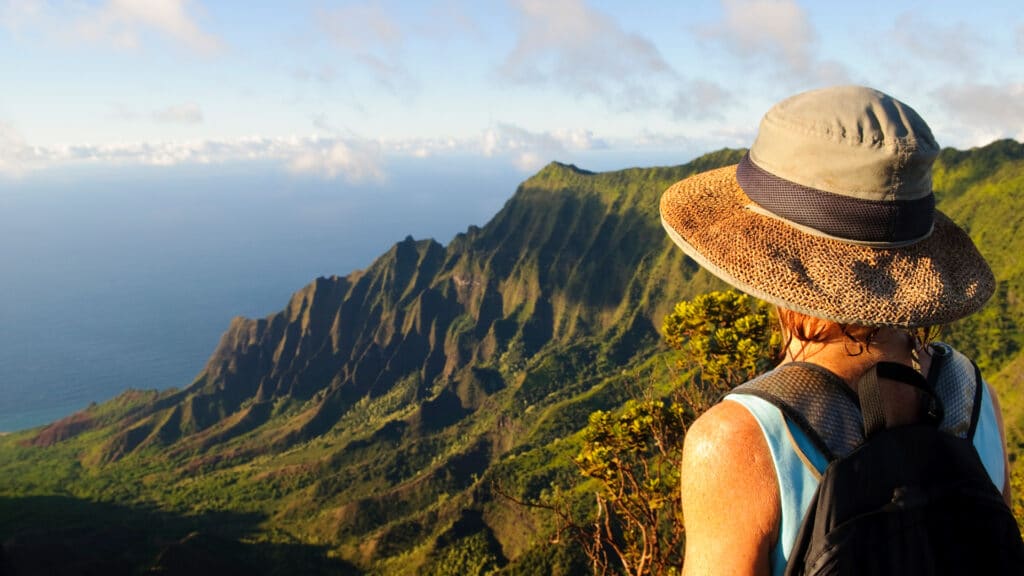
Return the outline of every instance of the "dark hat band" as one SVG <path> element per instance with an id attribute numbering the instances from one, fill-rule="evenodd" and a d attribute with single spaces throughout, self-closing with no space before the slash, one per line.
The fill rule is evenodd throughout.
<path id="1" fill-rule="evenodd" d="M 753 163 L 747 154 L 737 165 L 736 180 L 747 196 L 765 210 L 785 220 L 820 232 L 825 235 L 852 242 L 885 245 L 905 245 L 927 237 L 931 232 L 934 220 L 935 202 L 933 193 L 915 200 L 867 200 L 840 195 L 800 185 L 771 174 Z"/>

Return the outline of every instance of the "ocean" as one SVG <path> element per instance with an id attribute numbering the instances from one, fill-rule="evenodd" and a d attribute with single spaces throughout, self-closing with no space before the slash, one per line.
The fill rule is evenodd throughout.
<path id="1" fill-rule="evenodd" d="M 262 317 L 284 308 L 291 294 L 319 276 L 342 275 L 363 267 L 407 235 L 447 242 L 458 232 L 487 222 L 513 193 L 525 175 L 498 161 L 414 159 L 388 165 L 385 182 L 354 183 L 290 174 L 277 167 L 248 164 L 208 166 L 64 170 L 0 180 L 0 433 L 46 424 L 129 389 L 162 389 L 188 386 L 201 369 L 233 316 Z"/>

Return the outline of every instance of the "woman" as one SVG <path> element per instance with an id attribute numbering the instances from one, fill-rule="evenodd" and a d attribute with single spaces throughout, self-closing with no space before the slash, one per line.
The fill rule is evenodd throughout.
<path id="1" fill-rule="evenodd" d="M 936 209 L 931 187 L 931 165 L 940 150 L 926 124 L 911 108 L 885 94 L 864 87 L 835 87 L 799 94 L 774 106 L 763 118 L 756 141 L 740 165 L 703 173 L 674 184 L 661 198 L 662 221 L 671 238 L 691 257 L 731 285 L 777 306 L 786 342 L 783 364 L 799 361 L 826 369 L 852 390 L 882 361 L 903 364 L 927 377 L 935 349 L 928 344 L 931 328 L 977 312 L 994 292 L 992 272 L 967 235 Z M 681 491 L 687 529 L 684 574 L 781 574 L 827 459 L 776 407 L 758 397 L 732 394 L 699 418 L 686 433 Z M 993 482 L 1009 501 L 1005 445 L 998 405 L 988 385 L 982 384 L 979 409 L 967 404 L 958 407 L 979 414 L 972 442 Z M 918 389 L 879 377 L 885 421 L 890 428 L 923 419 Z M 973 372 L 967 359 L 944 346 L 951 355 L 950 386 L 959 387 L 972 403 Z M 944 425 L 966 426 L 949 414 Z"/>

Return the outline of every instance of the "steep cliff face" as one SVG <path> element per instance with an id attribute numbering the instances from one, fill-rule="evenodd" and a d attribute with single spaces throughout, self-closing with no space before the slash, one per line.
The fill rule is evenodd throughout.
<path id="1" fill-rule="evenodd" d="M 99 459 L 108 462 L 150 447 L 169 447 L 177 454 L 198 454 L 245 434 L 261 436 L 247 452 L 285 448 L 317 437 L 334 428 L 357 403 L 393 393 L 397 385 L 409 390 L 406 401 L 418 405 L 417 426 L 445 427 L 473 412 L 494 392 L 523 383 L 522 367 L 540 352 L 591 338 L 602 340 L 602 353 L 621 363 L 656 340 L 656 327 L 670 304 L 705 284 L 699 271 L 665 240 L 657 215 L 657 197 L 665 185 L 703 166 L 737 161 L 739 152 L 723 151 L 687 167 L 596 174 L 554 162 L 523 184 L 496 217 L 483 228 L 472 227 L 445 247 L 434 241 L 405 238 L 366 269 L 341 277 L 320 278 L 293 295 L 285 309 L 264 319 L 235 318 L 206 365 L 190 387 L 156 403 L 110 439 Z M 81 421 L 46 435 L 46 441 L 64 439 L 87 426 Z"/>

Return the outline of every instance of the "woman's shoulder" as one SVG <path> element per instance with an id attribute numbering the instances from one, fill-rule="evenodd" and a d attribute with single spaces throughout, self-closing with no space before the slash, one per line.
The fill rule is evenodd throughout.
<path id="1" fill-rule="evenodd" d="M 736 402 L 721 402 L 699 417 L 686 432 L 681 475 L 683 507 L 687 525 L 687 574 L 703 573 L 701 567 L 722 567 L 724 561 L 739 573 L 762 573 L 768 566 L 771 547 L 777 539 L 779 496 L 771 455 L 758 422 L 746 408 Z"/>
<path id="2" fill-rule="evenodd" d="M 731 447 L 741 448 L 750 444 L 757 444 L 756 439 L 764 443 L 760 426 L 751 412 L 738 402 L 724 401 L 711 407 L 692 423 L 685 436 L 686 444 L 702 451 L 711 450 L 722 452 Z"/>
<path id="3" fill-rule="evenodd" d="M 770 452 L 759 422 L 747 408 L 738 402 L 722 401 L 706 411 L 688 429 L 684 439 L 683 470 L 686 475 L 684 483 L 700 482 L 708 484 L 712 490 L 715 486 L 730 486 L 750 483 L 749 488 L 755 488 L 765 484 L 775 486 L 773 465 Z M 752 475 L 751 471 L 760 471 L 764 474 Z"/>

